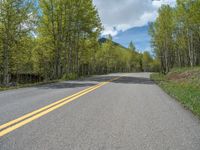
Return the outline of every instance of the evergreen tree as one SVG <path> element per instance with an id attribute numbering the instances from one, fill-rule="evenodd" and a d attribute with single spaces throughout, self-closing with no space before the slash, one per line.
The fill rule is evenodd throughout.
<path id="1" fill-rule="evenodd" d="M 136 51 L 136 49 L 132 41 L 131 41 L 129 45 L 129 49 L 133 50 L 131 51 Z"/>

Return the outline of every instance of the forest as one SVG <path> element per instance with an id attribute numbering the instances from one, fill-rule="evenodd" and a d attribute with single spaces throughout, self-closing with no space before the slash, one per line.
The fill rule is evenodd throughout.
<path id="1" fill-rule="evenodd" d="M 134 44 L 131 41 L 129 48 L 125 48 L 112 42 L 112 38 L 110 35 L 105 42 L 101 42 L 100 38 L 103 27 L 97 10 L 92 0 L 44 0 L 40 1 L 36 0 L 0 0 L 0 86 L 11 86 L 19 83 L 20 84 L 42 82 L 60 79 L 66 80 L 69 79 L 75 79 L 79 77 L 97 74 L 104 74 L 114 72 L 152 71 L 159 71 L 159 62 L 153 58 L 149 52 L 139 53 L 135 48 Z"/>
<path id="2" fill-rule="evenodd" d="M 160 8 L 158 17 L 154 23 L 151 23 L 150 27 L 149 32 L 152 38 L 152 45 L 156 58 L 160 63 L 162 73 L 166 74 L 174 67 L 180 68 L 185 67 L 194 67 L 200 65 L 200 0 L 177 0 L 177 3 L 175 7 L 171 7 L 168 5 L 164 5 Z"/>

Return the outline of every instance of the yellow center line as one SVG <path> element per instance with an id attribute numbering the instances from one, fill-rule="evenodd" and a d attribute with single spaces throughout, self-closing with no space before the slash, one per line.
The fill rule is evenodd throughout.
<path id="1" fill-rule="evenodd" d="M 82 93 L 83 92 L 84 92 L 90 89 L 102 84 L 101 82 L 100 84 L 98 84 L 94 86 L 90 87 L 79 92 L 67 97 L 57 101 L 53 103 L 39 109 L 25 115 L 21 117 L 11 121 L 7 123 L 0 126 L 0 130 L 1 130 L 9 126 L 18 122 L 27 118 L 40 112 L 45 110 L 46 109 L 47 109 L 66 100 Z"/>
<path id="2" fill-rule="evenodd" d="M 44 107 L 32 112 L 25 115 L 21 117 L 4 124 L 0 126 L 0 137 L 1 137 L 29 123 L 51 112 L 76 99 L 99 88 L 111 82 L 120 78 L 121 77 L 116 77 L 118 78 L 115 78 L 106 82 L 103 82 L 94 86 L 88 88 L 72 95 L 58 101 Z"/>

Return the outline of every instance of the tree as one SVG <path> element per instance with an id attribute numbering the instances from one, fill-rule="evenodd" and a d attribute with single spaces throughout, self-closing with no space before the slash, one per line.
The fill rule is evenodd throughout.
<path id="1" fill-rule="evenodd" d="M 136 49 L 132 41 L 131 41 L 129 45 L 129 49 L 133 51 L 136 51 Z"/>
<path id="2" fill-rule="evenodd" d="M 199 43 L 199 33 L 200 29 L 199 28 L 200 24 L 199 17 L 200 19 L 200 14 L 198 13 L 200 5 L 200 1 L 198 0 L 191 1 L 185 0 L 183 1 L 177 0 L 176 17 L 176 29 L 175 33 L 177 41 L 176 40 L 177 45 L 182 44 L 179 46 L 177 46 L 178 50 L 179 66 L 185 64 L 192 67 L 198 64 L 199 60 L 199 53 L 198 49 Z"/>
<path id="3" fill-rule="evenodd" d="M 137 52 L 132 41 L 128 49 L 112 41 L 111 35 L 104 43 L 100 43 L 98 39 L 102 30 L 102 24 L 96 8 L 93 4 L 93 0 L 44 0 L 40 1 L 30 0 L 0 0 L 0 60 L 0 84 L 3 82 L 7 86 L 9 82 L 26 83 L 57 79 L 73 79 L 79 76 L 94 74 L 101 74 L 115 72 L 121 72 L 142 71 L 142 54 Z"/>
<path id="4" fill-rule="evenodd" d="M 162 72 L 164 73 L 169 72 L 170 68 L 172 68 L 174 64 L 174 40 L 173 38 L 174 22 L 173 18 L 174 14 L 174 10 L 168 5 L 163 5 L 159 10 L 159 15 L 157 19 L 156 18 L 156 22 L 151 25 L 150 32 L 150 33 L 152 37 L 152 41 L 154 48 L 154 50 L 158 58 L 160 59 L 161 63 Z"/>
<path id="5" fill-rule="evenodd" d="M 87 59 L 91 59 L 92 55 L 89 55 L 93 53 L 93 48 L 89 48 L 89 43 L 97 41 L 97 37 L 98 37 L 101 31 L 101 25 L 98 13 L 91 0 L 82 1 L 78 0 L 62 0 L 58 1 L 54 0 L 45 0 L 40 2 L 40 6 L 43 13 L 38 30 L 39 34 L 39 42 L 42 42 L 46 50 L 49 54 L 50 59 L 47 66 L 50 67 L 49 69 L 52 75 L 51 78 L 57 79 L 62 77 L 63 75 L 70 74 L 79 74 L 80 67 L 85 64 L 80 64 L 81 56 L 87 56 L 85 55 L 91 56 L 90 58 L 86 57 L 86 60 L 81 62 L 85 63 L 89 63 Z M 89 70 L 92 70 L 92 67 L 88 67 Z M 39 56 L 44 56 L 43 54 Z"/>
<path id="6" fill-rule="evenodd" d="M 200 15 L 199 11 L 200 5 L 200 0 L 192 0 L 194 1 L 186 0 L 177 0 L 177 5 L 175 8 L 171 8 L 167 5 L 162 6 L 159 11 L 159 15 L 155 23 L 152 23 L 149 31 L 152 38 L 152 44 L 154 51 L 156 55 L 156 59 L 160 59 L 161 68 L 163 73 L 167 73 L 173 66 L 179 67 L 183 67 L 188 66 L 192 67 L 196 66 L 200 64 L 200 52 L 199 48 L 200 44 Z"/>
<path id="7" fill-rule="evenodd" d="M 147 52 L 147 51 L 143 53 L 142 62 L 143 66 L 143 70 L 146 72 L 150 71 L 151 69 L 151 65 L 153 62 L 153 60 L 149 52 Z"/>
<path id="8" fill-rule="evenodd" d="M 12 68 L 11 63 L 12 60 L 14 55 L 16 54 L 17 48 L 21 43 L 23 38 L 29 35 L 33 27 L 34 23 L 34 12 L 33 1 L 23 0 L 1 0 L 0 3 L 0 32 L 1 38 L 0 36 L 2 62 L 3 80 L 3 84 L 7 86 L 10 80 L 11 68 Z"/>

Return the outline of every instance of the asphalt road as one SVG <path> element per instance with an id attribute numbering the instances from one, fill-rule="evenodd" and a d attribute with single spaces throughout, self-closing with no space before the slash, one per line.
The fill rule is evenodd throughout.
<path id="1" fill-rule="evenodd" d="M 55 110 L 46 114 L 39 118 L 30 122 L 19 128 L 1 137 L 0 138 L 0 150 L 119 150 L 200 150 L 200 122 L 198 118 L 194 116 L 191 112 L 183 108 L 183 106 L 167 95 L 156 85 L 149 78 L 149 73 L 130 73 L 128 74 L 112 74 L 105 76 L 96 76 L 82 80 L 58 83 L 15 90 L 0 92 L 0 125 L 4 124 L 12 120 L 64 98 L 96 84 L 118 77 L 120 78 L 109 83 L 78 98 Z"/>

